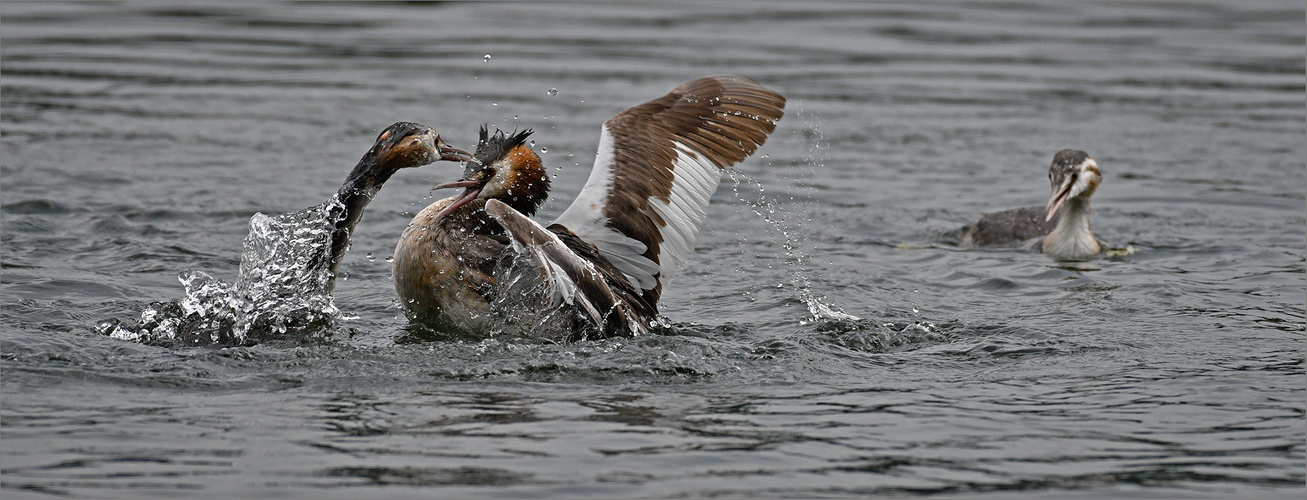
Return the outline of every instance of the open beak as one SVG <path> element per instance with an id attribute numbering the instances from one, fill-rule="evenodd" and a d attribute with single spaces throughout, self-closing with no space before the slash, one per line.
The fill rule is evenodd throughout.
<path id="1" fill-rule="evenodd" d="M 476 198 L 480 193 L 485 183 L 484 181 L 470 180 L 458 180 L 442 183 L 437 185 L 431 189 L 433 191 L 438 189 L 453 188 L 461 187 L 466 188 L 457 198 L 434 217 L 438 220 L 460 208 Z"/>
<path id="2" fill-rule="evenodd" d="M 449 145 L 437 137 L 436 144 L 442 160 L 448 161 L 463 162 L 471 160 L 473 156 L 471 153 Z"/>
<path id="3" fill-rule="evenodd" d="M 1047 210 L 1046 221 L 1051 221 L 1054 216 L 1060 208 L 1071 196 L 1076 180 L 1076 176 L 1072 175 L 1066 177 L 1066 179 L 1052 195 L 1046 205 Z"/>

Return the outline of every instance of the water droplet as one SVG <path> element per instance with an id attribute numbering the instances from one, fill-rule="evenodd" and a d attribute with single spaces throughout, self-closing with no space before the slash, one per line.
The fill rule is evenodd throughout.
<path id="1" fill-rule="evenodd" d="M 492 106 L 497 106 L 498 104 L 497 102 L 493 101 L 491 102 Z"/>
<path id="2" fill-rule="evenodd" d="M 484 54 L 483 60 L 484 62 L 488 62 L 492 59 L 491 55 L 487 54 L 485 56 Z"/>
<path id="3" fill-rule="evenodd" d="M 551 88 L 547 91 L 547 95 L 551 96 L 555 96 L 559 93 L 558 89 L 554 88 Z"/>
<path id="4" fill-rule="evenodd" d="M 547 147 L 541 147 L 540 149 L 540 153 L 543 154 L 548 152 L 548 151 Z"/>
<path id="5" fill-rule="evenodd" d="M 528 146 L 534 148 L 536 144 L 537 143 L 533 140 L 530 140 L 528 144 Z"/>
<path id="6" fill-rule="evenodd" d="M 367 260 L 370 261 L 374 261 L 374 255 L 372 252 L 368 252 L 366 255 Z"/>
<path id="7" fill-rule="evenodd" d="M 393 256 L 387 256 L 383 259 L 387 262 L 393 262 L 394 259 Z"/>

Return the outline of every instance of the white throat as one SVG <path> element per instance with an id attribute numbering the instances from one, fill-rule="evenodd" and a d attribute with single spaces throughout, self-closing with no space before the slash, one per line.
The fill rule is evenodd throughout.
<path id="1" fill-rule="evenodd" d="M 1042 251 L 1055 259 L 1070 260 L 1081 260 L 1091 258 L 1102 251 L 1102 246 L 1094 236 L 1090 228 L 1090 203 L 1087 197 L 1079 197 L 1067 201 L 1055 227 L 1043 240 Z"/>

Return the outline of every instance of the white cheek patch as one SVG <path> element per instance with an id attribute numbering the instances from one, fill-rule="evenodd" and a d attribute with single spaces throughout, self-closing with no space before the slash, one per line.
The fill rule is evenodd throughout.
<path id="1" fill-rule="evenodd" d="M 509 187 L 511 184 L 511 177 L 515 175 L 509 167 L 502 162 L 498 162 L 491 167 L 495 169 L 496 174 L 483 186 L 478 198 L 484 199 L 497 198 L 509 195 Z"/>

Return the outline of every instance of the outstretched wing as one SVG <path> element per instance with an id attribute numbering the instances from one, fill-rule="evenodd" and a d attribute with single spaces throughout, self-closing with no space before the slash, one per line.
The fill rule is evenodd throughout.
<path id="1" fill-rule="evenodd" d="M 785 98 L 747 78 L 733 75 L 720 75 L 693 80 L 678 87 L 665 96 L 625 110 L 604 122 L 594 168 L 577 199 L 554 221 L 591 244 L 638 288 L 650 305 L 656 304 L 663 287 L 689 255 L 705 217 L 707 205 L 721 178 L 722 169 L 743 160 L 763 144 L 783 114 Z"/>

